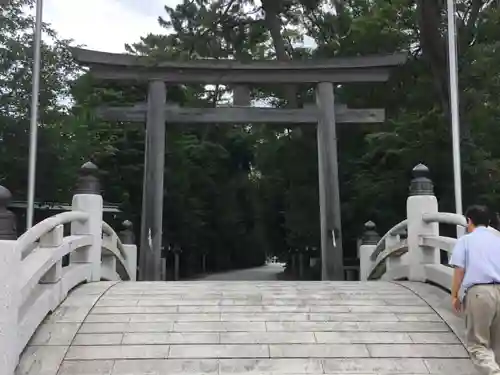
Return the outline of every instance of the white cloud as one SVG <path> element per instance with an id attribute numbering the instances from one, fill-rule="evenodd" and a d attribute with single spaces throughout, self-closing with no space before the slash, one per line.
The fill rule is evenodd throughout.
<path id="1" fill-rule="evenodd" d="M 165 29 L 159 26 L 157 20 L 159 15 L 165 15 L 164 5 L 175 6 L 181 0 L 53 0 L 45 0 L 44 9 L 44 21 L 51 24 L 52 28 L 56 30 L 62 38 L 74 40 L 76 44 L 85 44 L 86 48 L 111 52 L 124 52 L 124 43 L 132 43 L 138 41 L 140 37 L 152 33 L 166 33 Z"/>

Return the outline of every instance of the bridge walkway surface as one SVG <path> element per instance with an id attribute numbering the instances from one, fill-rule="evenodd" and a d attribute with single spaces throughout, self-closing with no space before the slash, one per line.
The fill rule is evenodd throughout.
<path id="1" fill-rule="evenodd" d="M 419 283 L 359 282 L 197 281 L 193 282 L 99 282 L 79 286 L 40 327 L 20 358 L 16 375 L 173 375 L 190 374 L 239 375 L 260 374 L 264 375 L 369 374 L 435 374 L 458 375 L 475 373 L 460 337 L 463 322 L 448 310 L 449 295 L 434 286 Z"/>

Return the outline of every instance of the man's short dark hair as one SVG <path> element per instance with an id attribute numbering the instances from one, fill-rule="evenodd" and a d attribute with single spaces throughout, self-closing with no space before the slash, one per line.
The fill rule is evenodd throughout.
<path id="1" fill-rule="evenodd" d="M 465 214 L 466 218 L 470 220 L 475 226 L 488 226 L 490 222 L 491 217 L 488 209 L 486 206 L 478 205 L 473 205 L 467 209 Z"/>

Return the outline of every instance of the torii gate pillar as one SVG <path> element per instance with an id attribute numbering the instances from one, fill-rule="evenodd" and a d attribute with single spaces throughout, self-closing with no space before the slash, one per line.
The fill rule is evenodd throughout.
<path id="1" fill-rule="evenodd" d="M 166 126 L 165 110 L 166 100 L 166 87 L 164 82 L 159 80 L 149 81 L 149 83 L 146 129 L 145 156 L 145 163 L 143 189 L 141 224 L 140 259 L 139 264 L 140 280 L 159 281 L 161 277 L 161 260 L 163 217 L 164 175 L 165 158 Z"/>
<path id="2" fill-rule="evenodd" d="M 316 93 L 316 99 L 319 119 L 317 130 L 318 154 L 319 193 L 320 209 L 321 239 L 322 280 L 344 280 L 343 254 L 342 241 L 341 214 L 339 183 L 337 142 L 334 101 L 334 84 L 327 82 L 317 84 Z"/>

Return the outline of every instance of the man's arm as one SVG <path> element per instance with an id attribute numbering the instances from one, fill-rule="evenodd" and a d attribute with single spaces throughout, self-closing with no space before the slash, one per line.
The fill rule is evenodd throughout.
<path id="1" fill-rule="evenodd" d="M 454 266 L 454 270 L 452 284 L 451 292 L 452 302 L 453 309 L 458 313 L 461 309 L 461 305 L 459 297 L 459 292 L 465 275 L 466 265 L 466 238 L 465 236 L 459 239 L 458 239 L 454 248 L 452 254 L 450 261 L 450 265 Z"/>
<path id="2" fill-rule="evenodd" d="M 454 298 L 458 298 L 458 296 L 465 274 L 465 269 L 460 267 L 455 267 L 453 277 L 451 294 L 453 299 Z"/>

